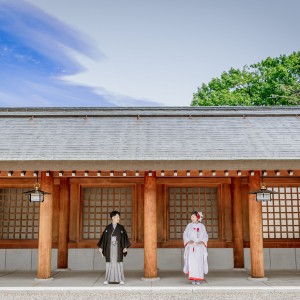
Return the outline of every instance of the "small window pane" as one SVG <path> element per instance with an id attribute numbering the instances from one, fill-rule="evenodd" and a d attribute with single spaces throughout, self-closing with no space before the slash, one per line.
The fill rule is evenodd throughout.
<path id="1" fill-rule="evenodd" d="M 29 195 L 23 193 L 30 190 L 33 188 L 1 188 L 0 191 L 0 239 L 12 239 L 16 240 L 21 239 L 37 239 L 39 235 L 32 235 L 32 232 L 38 232 L 39 208 L 39 203 L 33 202 L 29 202 Z M 33 223 L 32 219 L 36 219 L 36 222 Z M 9 219 L 9 222 L 5 221 Z"/>
<path id="2" fill-rule="evenodd" d="M 287 238 L 298 238 L 300 229 L 298 225 L 299 221 L 300 203 L 296 200 L 290 200 L 293 199 L 300 199 L 300 193 L 299 188 L 295 187 L 272 187 L 268 189 L 275 191 L 279 191 L 280 194 L 274 194 L 273 197 L 274 200 L 267 203 L 267 207 L 265 204 L 262 209 L 263 227 L 263 237 L 271 239 L 274 238 L 286 239 Z"/>
<path id="3" fill-rule="evenodd" d="M 132 226 L 131 227 L 132 211 L 132 188 L 110 188 L 83 188 L 83 202 L 84 204 L 82 218 L 82 239 L 98 239 L 107 225 L 111 223 L 110 212 L 114 210 L 120 211 L 121 215 L 121 222 L 126 228 L 129 238 L 131 238 Z"/>
<path id="4" fill-rule="evenodd" d="M 196 211 L 202 211 L 204 215 L 205 219 L 202 221 L 210 235 L 210 238 L 215 239 L 219 238 L 218 229 L 218 189 L 214 187 L 212 188 L 209 187 L 205 188 L 177 187 L 179 188 L 169 188 L 169 239 L 182 239 L 182 235 L 184 230 L 186 226 L 190 220 L 190 216 L 191 212 Z"/>

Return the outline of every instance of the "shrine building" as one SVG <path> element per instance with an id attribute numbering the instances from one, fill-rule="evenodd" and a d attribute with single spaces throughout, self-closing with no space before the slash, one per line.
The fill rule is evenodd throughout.
<path id="1" fill-rule="evenodd" d="M 0 270 L 37 270 L 37 278 L 49 278 L 51 270 L 59 269 L 86 270 L 105 270 L 105 261 L 98 252 L 96 245 L 104 228 L 110 223 L 109 212 L 117 209 L 121 214 L 121 224 L 125 226 L 132 244 L 124 263 L 125 269 L 143 270 L 145 278 L 156 278 L 160 269 L 182 270 L 183 244 L 182 235 L 193 211 L 202 211 L 209 238 L 208 245 L 209 269 L 249 268 L 253 278 L 263 278 L 266 269 L 300 269 L 300 223 L 300 106 L 287 106 L 283 107 L 195 107 L 95 108 L 0 108 Z M 44 202 L 29 202 L 29 194 L 24 193 L 33 189 L 38 181 L 41 190 L 50 193 L 44 195 Z M 256 195 L 248 193 L 260 189 L 262 182 L 272 192 L 272 201 L 256 201 Z"/>

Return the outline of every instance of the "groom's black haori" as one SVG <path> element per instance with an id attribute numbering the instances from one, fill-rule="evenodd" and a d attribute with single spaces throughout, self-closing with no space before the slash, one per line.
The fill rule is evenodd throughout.
<path id="1" fill-rule="evenodd" d="M 99 248 L 103 249 L 102 255 L 106 258 L 106 262 L 110 262 L 110 256 L 111 240 L 111 236 L 116 236 L 116 240 L 118 241 L 118 255 L 117 262 L 123 262 L 123 256 L 127 256 L 127 252 L 123 254 L 123 250 L 124 248 L 128 248 L 132 245 L 131 244 L 128 238 L 127 233 L 123 225 L 117 224 L 115 230 L 114 229 L 112 224 L 109 224 L 105 229 L 97 245 Z"/>

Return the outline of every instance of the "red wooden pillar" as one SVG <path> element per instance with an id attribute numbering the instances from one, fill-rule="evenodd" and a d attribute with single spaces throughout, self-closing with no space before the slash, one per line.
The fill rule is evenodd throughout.
<path id="1" fill-rule="evenodd" d="M 232 190 L 233 212 L 233 239 L 234 261 L 234 268 L 244 268 L 244 260 L 243 237 L 243 226 L 242 209 L 241 186 L 240 178 L 236 177 L 232 177 L 232 184 L 231 188 Z"/>
<path id="2" fill-rule="evenodd" d="M 249 194 L 248 198 L 249 214 L 249 222 L 250 244 L 251 266 L 251 278 L 264 278 L 264 269 L 263 246 L 262 218 L 262 207 L 261 202 L 256 202 L 256 194 Z M 254 171 L 254 175 L 252 177 L 249 173 L 249 192 L 255 191 L 260 189 L 260 171 Z"/>
<path id="3" fill-rule="evenodd" d="M 68 178 L 61 178 L 60 183 L 60 200 L 59 223 L 59 227 L 58 246 L 58 250 L 57 267 L 60 268 L 67 268 L 68 266 L 68 246 L 69 212 L 69 183 Z"/>
<path id="4" fill-rule="evenodd" d="M 53 176 L 51 173 L 47 176 L 46 172 L 41 172 L 41 190 L 52 194 L 48 195 L 44 195 L 44 202 L 40 202 L 39 221 L 39 229 L 38 252 L 38 260 L 37 279 L 46 279 L 50 278 L 51 268 L 51 260 L 52 238 L 52 210 L 53 188 Z"/>
<path id="5" fill-rule="evenodd" d="M 149 172 L 145 172 L 144 183 L 144 278 L 157 278 L 157 223 L 156 200 L 156 173 L 152 171 L 152 176 L 149 176 Z"/>

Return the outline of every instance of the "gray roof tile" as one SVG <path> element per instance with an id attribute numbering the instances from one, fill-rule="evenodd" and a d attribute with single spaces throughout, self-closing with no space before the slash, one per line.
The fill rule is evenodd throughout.
<path id="1" fill-rule="evenodd" d="M 0 161 L 13 160 L 183 160 L 219 160 L 300 159 L 300 119 L 295 115 L 300 114 L 300 107 L 277 107 L 272 109 L 263 107 L 217 108 L 186 108 L 101 108 L 33 109 L 0 109 Z M 138 115 L 142 116 L 140 120 L 136 120 Z M 187 116 L 192 115 L 192 120 Z M 34 115 L 33 119 L 28 117 Z"/>

